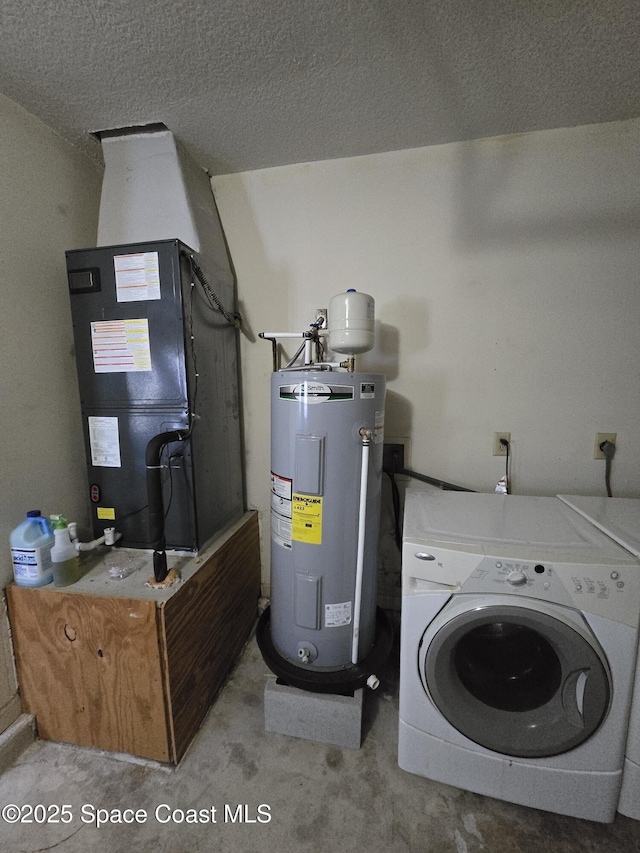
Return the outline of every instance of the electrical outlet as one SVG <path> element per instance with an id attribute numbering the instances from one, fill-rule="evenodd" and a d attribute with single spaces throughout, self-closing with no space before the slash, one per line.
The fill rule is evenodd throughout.
<path id="1" fill-rule="evenodd" d="M 405 468 L 404 459 L 404 445 L 399 443 L 384 443 L 383 448 L 383 469 L 388 470 L 394 473 Z"/>
<path id="2" fill-rule="evenodd" d="M 509 432 L 494 432 L 493 447 L 493 456 L 507 456 L 507 448 L 500 443 L 500 439 L 504 439 L 510 444 L 511 440 Z"/>
<path id="3" fill-rule="evenodd" d="M 315 315 L 316 322 L 319 318 L 323 318 L 324 322 L 322 328 L 327 329 L 327 308 L 317 308 L 316 311 L 316 317 Z"/>
<path id="4" fill-rule="evenodd" d="M 383 468 L 393 471 L 395 465 L 395 471 L 403 469 L 411 469 L 411 441 L 409 437 L 393 436 L 385 436 L 383 448 Z M 400 475 L 396 473 L 395 478 L 397 482 L 408 482 L 411 478 L 407 475 Z"/>
<path id="5" fill-rule="evenodd" d="M 606 441 L 616 444 L 617 437 L 617 433 L 596 433 L 594 448 L 594 459 L 603 459 L 605 458 L 604 454 L 600 448 L 600 444 Z"/>

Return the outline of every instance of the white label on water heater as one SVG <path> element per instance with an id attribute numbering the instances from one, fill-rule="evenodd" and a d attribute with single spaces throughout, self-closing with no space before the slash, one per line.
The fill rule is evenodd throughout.
<path id="1" fill-rule="evenodd" d="M 375 383 L 360 383 L 360 399 L 375 399 Z"/>
<path id="2" fill-rule="evenodd" d="M 280 515 L 272 510 L 271 515 L 271 532 L 272 540 L 277 544 L 286 549 L 292 549 L 292 525 L 291 520 Z"/>
<path id="3" fill-rule="evenodd" d="M 375 414 L 374 442 L 376 445 L 384 441 L 384 411 L 376 411 Z"/>
<path id="4" fill-rule="evenodd" d="M 291 549 L 292 545 L 292 479 L 281 477 L 271 472 L 271 535 L 274 542 L 284 548 Z"/>
<path id="5" fill-rule="evenodd" d="M 92 465 L 100 467 L 121 467 L 121 461 L 118 422 L 118 417 L 90 417 L 88 419 L 88 426 Z"/>
<path id="6" fill-rule="evenodd" d="M 325 627 L 338 627 L 351 624 L 352 614 L 352 601 L 333 604 L 326 604 L 324 608 L 325 620 Z"/>
<path id="7" fill-rule="evenodd" d="M 158 252 L 144 252 L 140 253 L 114 256 L 114 265 L 117 301 L 122 302 L 155 300 L 161 298 L 160 287 Z"/>

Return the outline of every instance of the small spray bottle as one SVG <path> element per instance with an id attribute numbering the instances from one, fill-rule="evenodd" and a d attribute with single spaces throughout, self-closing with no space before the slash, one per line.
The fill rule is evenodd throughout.
<path id="1" fill-rule="evenodd" d="M 79 561 L 77 551 L 71 540 L 66 519 L 60 514 L 51 518 L 55 539 L 55 543 L 51 550 L 51 557 L 53 572 L 53 581 L 55 586 L 67 586 L 76 582 L 79 577 Z"/>

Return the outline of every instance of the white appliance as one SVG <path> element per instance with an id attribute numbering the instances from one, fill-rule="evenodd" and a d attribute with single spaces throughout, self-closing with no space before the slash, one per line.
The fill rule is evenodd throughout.
<path id="1" fill-rule="evenodd" d="M 609 536 L 640 560 L 640 500 L 635 499 L 559 495 L 560 499 Z M 640 660 L 636 671 L 635 682 L 632 698 L 622 784 L 618 808 L 618 812 L 640 821 L 640 682 Z"/>
<path id="2" fill-rule="evenodd" d="M 640 570 L 632 555 L 556 498 L 414 490 L 407 491 L 404 522 L 399 735 L 399 766 L 409 772 L 485 795 L 554 812 L 604 822 L 614 819 L 619 797 L 636 656 L 640 602 Z"/>
<path id="3" fill-rule="evenodd" d="M 640 499 L 558 495 L 559 499 L 572 508 L 599 529 L 635 556 L 640 559 Z"/>

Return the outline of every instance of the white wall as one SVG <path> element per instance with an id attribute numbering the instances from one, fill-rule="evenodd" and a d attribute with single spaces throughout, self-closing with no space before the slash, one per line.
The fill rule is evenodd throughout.
<path id="1" fill-rule="evenodd" d="M 65 250 L 95 244 L 101 177 L 92 163 L 40 122 L 0 94 L 0 242 L 1 248 L 0 287 L 3 303 L 0 319 L 1 356 L 0 360 L 1 432 L 3 439 L 2 486 L 0 500 L 0 587 L 12 577 L 8 538 L 10 531 L 24 519 L 27 510 L 38 508 L 44 513 L 60 512 L 86 526 L 89 521 L 85 463 L 65 263 Z"/>
<path id="2" fill-rule="evenodd" d="M 65 250 L 95 243 L 100 179 L 92 163 L 6 97 L 0 97 L 0 290 L 2 301 L 0 318 L 0 432 L 2 436 L 2 472 L 0 504 L 0 590 L 13 577 L 8 540 L 10 531 L 22 521 L 28 509 L 40 508 L 43 513 L 61 512 L 83 524 L 88 522 L 85 467 L 64 254 Z M 5 614 L 0 611 L 0 732 L 13 722 L 21 711 Z"/>
<path id="3" fill-rule="evenodd" d="M 504 469 L 504 460 L 492 456 L 493 431 L 512 433 L 512 486 L 515 493 L 552 495 L 558 492 L 604 494 L 604 462 L 593 460 L 595 432 L 618 432 L 612 484 L 616 496 L 640 496 L 640 332 L 640 120 L 522 135 L 214 177 L 212 183 L 238 276 L 239 297 L 250 331 L 304 329 L 331 296 L 351 286 L 376 298 L 377 346 L 358 361 L 359 368 L 384 372 L 388 379 L 386 436 L 411 438 L 410 466 L 415 470 L 481 491 L 492 491 Z M 242 345 L 248 500 L 262 512 L 265 581 L 268 577 L 269 443 L 269 344 L 245 338 Z"/>

